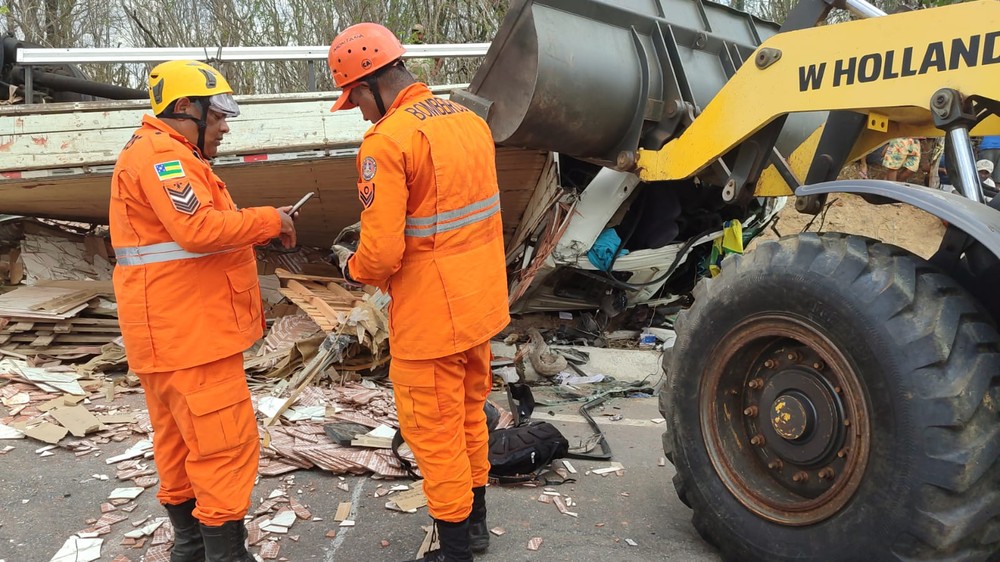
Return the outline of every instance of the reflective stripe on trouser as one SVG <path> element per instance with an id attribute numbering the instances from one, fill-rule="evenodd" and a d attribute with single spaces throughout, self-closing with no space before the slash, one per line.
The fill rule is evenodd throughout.
<path id="1" fill-rule="evenodd" d="M 196 497 L 195 517 L 207 526 L 220 526 L 228 521 L 242 520 L 250 506 L 252 489 L 257 474 L 259 454 L 257 425 L 245 378 L 241 353 L 211 363 L 177 371 L 138 375 L 146 394 L 146 400 L 154 433 L 154 456 L 160 479 L 160 488 L 156 496 L 161 504 L 179 504 Z"/>
<path id="2" fill-rule="evenodd" d="M 423 486 L 430 514 L 433 518 L 449 522 L 460 522 L 470 515 L 473 495 L 472 488 L 486 485 L 489 471 L 488 452 L 488 432 L 484 407 L 492 382 L 489 341 L 465 351 L 436 359 L 414 361 L 392 358 L 390 372 L 401 432 L 413 453 L 424 479 Z"/>

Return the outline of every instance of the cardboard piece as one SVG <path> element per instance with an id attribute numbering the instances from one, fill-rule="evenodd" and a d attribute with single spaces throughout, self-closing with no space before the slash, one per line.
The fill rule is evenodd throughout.
<path id="1" fill-rule="evenodd" d="M 51 410 L 50 415 L 58 421 L 62 426 L 67 428 L 75 437 L 85 437 L 87 433 L 96 431 L 100 428 L 101 422 L 88 410 L 84 406 L 62 406 Z"/>
<path id="2" fill-rule="evenodd" d="M 440 548 L 440 544 L 437 535 L 434 531 L 434 525 L 429 526 L 424 526 L 420 527 L 425 531 L 425 536 L 420 546 L 416 555 L 417 559 L 423 558 L 426 552 Z"/>
<path id="3" fill-rule="evenodd" d="M 73 406 L 84 400 L 87 397 L 83 395 L 64 395 L 50 400 L 36 407 L 42 412 L 46 412 L 61 406 Z"/>
<path id="4" fill-rule="evenodd" d="M 51 444 L 57 444 L 68 433 L 67 429 L 58 425 L 47 422 L 43 422 L 37 426 L 24 430 L 25 434 L 30 437 Z"/>
<path id="5" fill-rule="evenodd" d="M 427 505 L 427 499 L 423 492 L 422 481 L 418 481 L 413 485 L 411 489 L 397 494 L 393 496 L 393 500 L 388 503 L 395 504 L 396 508 L 405 512 L 414 512 L 419 508 Z"/>
<path id="6" fill-rule="evenodd" d="M 116 424 L 123 424 L 134 423 L 136 422 L 136 418 L 135 414 L 116 414 L 114 415 L 100 415 L 96 416 L 100 423 L 105 425 Z"/>

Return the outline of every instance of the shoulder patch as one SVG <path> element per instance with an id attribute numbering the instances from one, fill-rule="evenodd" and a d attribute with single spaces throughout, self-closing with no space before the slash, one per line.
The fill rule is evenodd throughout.
<path id="1" fill-rule="evenodd" d="M 193 215 L 200 207 L 200 201 L 190 183 L 175 182 L 174 184 L 169 186 L 165 184 L 164 188 L 175 210 L 186 214 Z"/>
<path id="2" fill-rule="evenodd" d="M 365 209 L 369 208 L 373 204 L 375 197 L 375 193 L 376 187 L 374 183 L 367 183 L 359 186 L 359 198 Z"/>
<path id="3" fill-rule="evenodd" d="M 179 159 L 155 164 L 154 167 L 159 180 L 164 181 L 185 177 L 185 173 Z"/>
<path id="4" fill-rule="evenodd" d="M 377 172 L 377 165 L 375 159 L 369 155 L 363 160 L 361 168 L 362 178 L 365 181 L 371 181 L 375 176 Z"/>

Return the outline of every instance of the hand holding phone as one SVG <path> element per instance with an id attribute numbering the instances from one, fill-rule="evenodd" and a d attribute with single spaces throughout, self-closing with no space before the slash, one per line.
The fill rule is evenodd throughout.
<path id="1" fill-rule="evenodd" d="M 314 196 L 314 192 L 308 192 L 297 202 L 292 206 L 288 212 L 288 215 L 295 219 L 295 214 L 308 200 Z"/>

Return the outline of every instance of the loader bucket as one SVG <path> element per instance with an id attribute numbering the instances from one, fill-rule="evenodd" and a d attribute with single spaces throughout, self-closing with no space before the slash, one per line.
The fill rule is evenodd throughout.
<path id="1" fill-rule="evenodd" d="M 677 131 L 689 106 L 704 107 L 763 40 L 778 32 L 778 26 L 724 6 L 699 0 L 514 0 L 469 90 L 455 92 L 452 97 L 486 118 L 498 144 L 549 150 L 609 164 L 624 150 L 660 148 Z"/>

